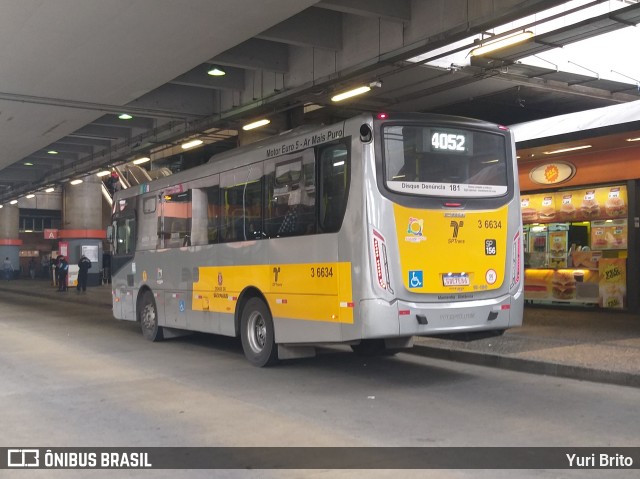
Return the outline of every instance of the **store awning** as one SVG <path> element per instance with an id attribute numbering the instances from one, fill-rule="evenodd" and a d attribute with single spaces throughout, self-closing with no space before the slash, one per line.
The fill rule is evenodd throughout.
<path id="1" fill-rule="evenodd" d="M 532 142 L 546 138 L 550 140 L 554 137 L 578 133 L 582 136 L 591 130 L 590 135 L 597 136 L 594 130 L 617 126 L 617 128 L 609 128 L 607 132 L 630 130 L 640 128 L 640 101 L 626 103 L 568 114 L 511 125 L 510 128 L 514 134 L 516 141 L 519 145 L 526 142 Z"/>

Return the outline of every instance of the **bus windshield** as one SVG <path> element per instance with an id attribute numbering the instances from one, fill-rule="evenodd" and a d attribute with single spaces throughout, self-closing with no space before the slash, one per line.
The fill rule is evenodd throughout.
<path id="1" fill-rule="evenodd" d="M 508 189 L 506 141 L 503 135 L 452 127 L 387 125 L 383 129 L 382 145 L 386 188 L 396 192 L 424 196 L 467 197 L 495 197 L 505 195 Z"/>

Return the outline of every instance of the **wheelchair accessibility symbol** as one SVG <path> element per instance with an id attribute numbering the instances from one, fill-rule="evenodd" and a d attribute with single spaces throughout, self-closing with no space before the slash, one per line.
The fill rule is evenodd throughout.
<path id="1" fill-rule="evenodd" d="M 179 310 L 180 312 L 184 312 L 185 310 L 185 302 L 184 300 L 180 300 L 179 303 Z"/>
<path id="2" fill-rule="evenodd" d="M 411 270 L 413 271 L 409 271 L 409 287 L 412 288 L 419 288 L 423 286 L 423 271 L 421 270 Z"/>

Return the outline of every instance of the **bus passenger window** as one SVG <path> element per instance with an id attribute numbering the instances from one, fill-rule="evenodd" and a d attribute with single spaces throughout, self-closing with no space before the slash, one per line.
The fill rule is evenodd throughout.
<path id="1" fill-rule="evenodd" d="M 312 234 L 316 232 L 315 192 L 315 150 L 311 148 L 296 155 L 295 159 L 285 159 L 275 165 L 275 171 L 266 176 L 267 194 L 267 202 L 265 227 L 268 237 L 280 237 Z"/>
<path id="2" fill-rule="evenodd" d="M 256 239 L 260 239 L 262 235 L 262 183 L 259 179 L 248 183 L 244 183 L 227 188 L 222 189 L 222 194 L 224 205 L 222 209 L 220 233 L 222 242 L 241 241 Z"/>
<path id="3" fill-rule="evenodd" d="M 163 198 L 162 210 L 163 214 L 163 223 L 161 222 L 159 226 L 163 227 L 162 235 L 165 247 L 176 247 L 189 246 L 191 243 L 191 217 L 192 213 L 191 190 L 175 194 L 165 194 Z"/>
<path id="4" fill-rule="evenodd" d="M 322 232 L 336 232 L 340 229 L 344 215 L 348 196 L 350 159 L 348 153 L 348 147 L 344 144 L 336 144 L 322 150 L 320 154 L 320 192 L 321 196 L 320 200 L 320 225 Z"/>

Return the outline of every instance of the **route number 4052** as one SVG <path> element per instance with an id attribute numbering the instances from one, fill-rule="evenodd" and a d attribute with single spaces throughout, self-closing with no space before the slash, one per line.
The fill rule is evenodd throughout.
<path id="1" fill-rule="evenodd" d="M 432 147 L 437 150 L 459 151 L 462 152 L 466 151 L 465 143 L 466 139 L 464 135 L 460 134 L 436 132 L 432 136 L 431 141 Z"/>

